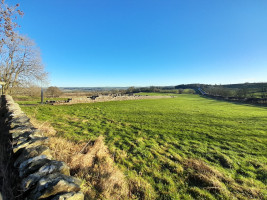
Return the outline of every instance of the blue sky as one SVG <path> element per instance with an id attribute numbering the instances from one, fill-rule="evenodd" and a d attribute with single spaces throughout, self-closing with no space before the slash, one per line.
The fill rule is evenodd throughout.
<path id="1" fill-rule="evenodd" d="M 83 87 L 98 86 L 134 86 L 173 85 L 191 83 L 214 83 L 219 84 L 249 82 L 267 82 L 267 0 L 182 0 L 75 0 L 8 0 L 10 4 L 20 3 L 21 8 L 26 15 L 18 22 L 21 26 L 20 32 L 27 35 L 35 41 L 41 50 L 42 56 L 46 69 L 49 73 L 50 85 Z"/>

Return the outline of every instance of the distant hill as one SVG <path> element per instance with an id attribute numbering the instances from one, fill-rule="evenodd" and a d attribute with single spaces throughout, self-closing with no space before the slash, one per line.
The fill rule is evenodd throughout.
<path id="1" fill-rule="evenodd" d="M 245 88 L 250 89 L 258 89 L 267 88 L 267 82 L 262 82 L 264 83 L 248 83 L 232 84 L 216 85 L 204 84 L 183 84 L 175 86 L 175 89 L 194 89 L 199 87 L 203 88 L 210 87 L 220 87 L 232 89 L 241 89 Z"/>
<path id="2" fill-rule="evenodd" d="M 228 88 L 235 89 L 240 88 L 238 89 L 243 88 L 251 88 L 256 89 L 267 88 L 267 82 L 263 83 L 248 83 L 236 84 L 232 84 L 222 85 L 223 87 Z"/>
<path id="3" fill-rule="evenodd" d="M 59 87 L 62 91 L 67 92 L 82 91 L 87 91 L 85 92 L 92 91 L 90 92 L 99 91 L 103 91 L 118 90 L 125 90 L 129 88 L 127 87 Z"/>
<path id="4" fill-rule="evenodd" d="M 144 90 L 149 89 L 147 90 L 156 89 L 164 90 L 183 89 L 196 89 L 200 87 L 205 89 L 211 87 L 215 88 L 217 87 L 221 88 L 236 89 L 245 89 L 243 88 L 259 91 L 263 88 L 267 88 L 267 82 L 263 82 L 265 83 L 250 83 L 230 84 L 216 85 L 206 84 L 200 84 L 196 83 L 190 84 L 184 84 L 173 86 L 160 86 L 140 87 L 134 87 L 134 89 Z M 103 91 L 120 90 L 126 90 L 130 87 L 58 87 L 64 92 L 75 92 L 79 91 L 84 92 L 99 92 Z"/>

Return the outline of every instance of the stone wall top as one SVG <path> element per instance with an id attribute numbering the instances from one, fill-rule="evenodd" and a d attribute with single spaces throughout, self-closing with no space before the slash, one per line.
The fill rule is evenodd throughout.
<path id="1" fill-rule="evenodd" d="M 9 132 L 12 136 L 12 146 L 14 165 L 18 171 L 20 183 L 20 188 L 22 192 L 22 199 L 32 200 L 41 199 L 46 199 L 57 200 L 61 199 L 68 200 L 84 200 L 84 195 L 81 191 L 81 180 L 74 177 L 70 176 L 70 171 L 68 166 L 63 162 L 55 160 L 52 158 L 50 149 L 46 145 L 49 139 L 49 138 L 43 136 L 42 132 L 33 126 L 29 119 L 23 111 L 22 113 L 20 106 L 14 102 L 11 96 L 7 95 L 3 95 L 1 98 L 2 102 L 2 113 L 5 113 L 5 125 L 9 128 Z"/>

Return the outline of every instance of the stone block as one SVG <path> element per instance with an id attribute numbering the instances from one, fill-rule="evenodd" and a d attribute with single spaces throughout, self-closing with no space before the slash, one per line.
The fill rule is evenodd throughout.
<path id="1" fill-rule="evenodd" d="M 46 155 L 41 155 L 29 159 L 21 163 L 18 170 L 19 172 L 19 176 L 22 178 L 26 177 L 31 174 L 36 172 L 37 171 L 48 162 L 49 162 L 49 160 Z"/>
<path id="2" fill-rule="evenodd" d="M 22 153 L 20 155 L 16 160 L 14 163 L 14 166 L 17 167 L 22 163 L 27 160 L 34 157 L 42 155 L 44 155 L 49 159 L 51 159 L 52 158 L 51 151 L 48 147 L 43 145 L 39 145 L 39 146 L 28 148 L 23 149 Z"/>
<path id="3" fill-rule="evenodd" d="M 27 126 L 19 126 L 21 127 L 17 127 L 13 129 L 10 129 L 9 132 L 11 134 L 16 134 L 17 135 L 25 133 L 23 132 L 31 131 L 33 127 L 29 126 L 31 127 Z"/>
<path id="4" fill-rule="evenodd" d="M 20 150 L 26 148 L 30 148 L 45 144 L 49 143 L 48 142 L 48 138 L 46 137 L 35 137 L 29 140 L 27 140 L 13 147 L 13 153 L 17 153 Z"/>
<path id="5" fill-rule="evenodd" d="M 39 180 L 35 188 L 31 193 L 27 199 L 32 199 L 36 200 L 38 199 L 42 199 L 65 193 L 73 192 L 77 192 L 80 191 L 81 180 L 78 179 L 73 177 L 64 175 L 59 173 L 54 173 L 56 174 L 51 174 L 47 176 L 46 176 Z"/>
<path id="6" fill-rule="evenodd" d="M 16 141 L 23 138 L 27 139 L 31 137 L 29 136 L 42 137 L 43 137 L 43 132 L 37 129 L 30 129 L 30 131 L 25 131 L 21 132 L 19 131 L 12 134 L 12 139 L 13 137 L 14 144 L 16 144 Z"/>
<path id="7" fill-rule="evenodd" d="M 46 176 L 50 174 L 56 173 L 60 173 L 68 176 L 70 175 L 70 171 L 68 166 L 63 162 L 54 160 L 50 160 L 44 165 L 36 172 L 23 179 L 22 184 L 22 188 L 25 192 L 26 191 L 33 187 L 41 178 Z"/>
<path id="8" fill-rule="evenodd" d="M 12 137 L 13 139 L 12 144 L 14 145 L 12 146 L 17 146 L 30 141 L 38 139 L 43 138 L 39 131 L 29 131 L 31 132 L 26 132 L 22 134 L 21 133 L 18 137 L 14 138 Z"/>

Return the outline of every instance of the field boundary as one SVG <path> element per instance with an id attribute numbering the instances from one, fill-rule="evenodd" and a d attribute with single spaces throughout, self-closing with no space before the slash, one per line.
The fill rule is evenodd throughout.
<path id="1" fill-rule="evenodd" d="M 240 98 L 230 97 L 226 97 L 211 95 L 206 94 L 204 95 L 199 95 L 205 98 L 218 100 L 223 101 L 239 104 L 247 104 L 256 106 L 267 107 L 267 98 L 262 99 L 258 98 Z"/>
<path id="2" fill-rule="evenodd" d="M 2 122 L 1 127 L 5 127 L 8 133 L 10 140 L 4 141 L 6 144 L 10 143 L 11 151 L 10 159 L 11 161 L 10 165 L 15 168 L 8 173 L 11 173 L 17 174 L 17 177 L 12 177 L 17 180 L 16 191 L 20 191 L 22 192 L 12 199 L 40 199 L 46 198 L 51 199 L 70 199 L 83 200 L 85 195 L 81 191 L 81 180 L 74 177 L 70 176 L 70 171 L 68 166 L 63 162 L 55 160 L 51 157 L 51 152 L 47 145 L 49 138 L 43 136 L 43 132 L 34 127 L 24 112 L 22 112 L 18 104 L 14 102 L 12 97 L 8 95 L 1 95 L 1 112 Z M 12 200 L 11 196 L 7 198 Z M 5 194 L 5 191 L 1 192 Z"/>
<path id="3" fill-rule="evenodd" d="M 91 96 L 77 97 L 69 98 L 68 100 L 64 101 L 49 101 L 45 102 L 48 104 L 55 105 L 66 105 L 82 103 L 94 103 L 99 102 L 118 101 L 135 100 L 152 99 L 171 98 L 173 97 L 169 96 L 151 96 L 133 95 L 111 95 L 98 95 L 96 96 Z"/>

